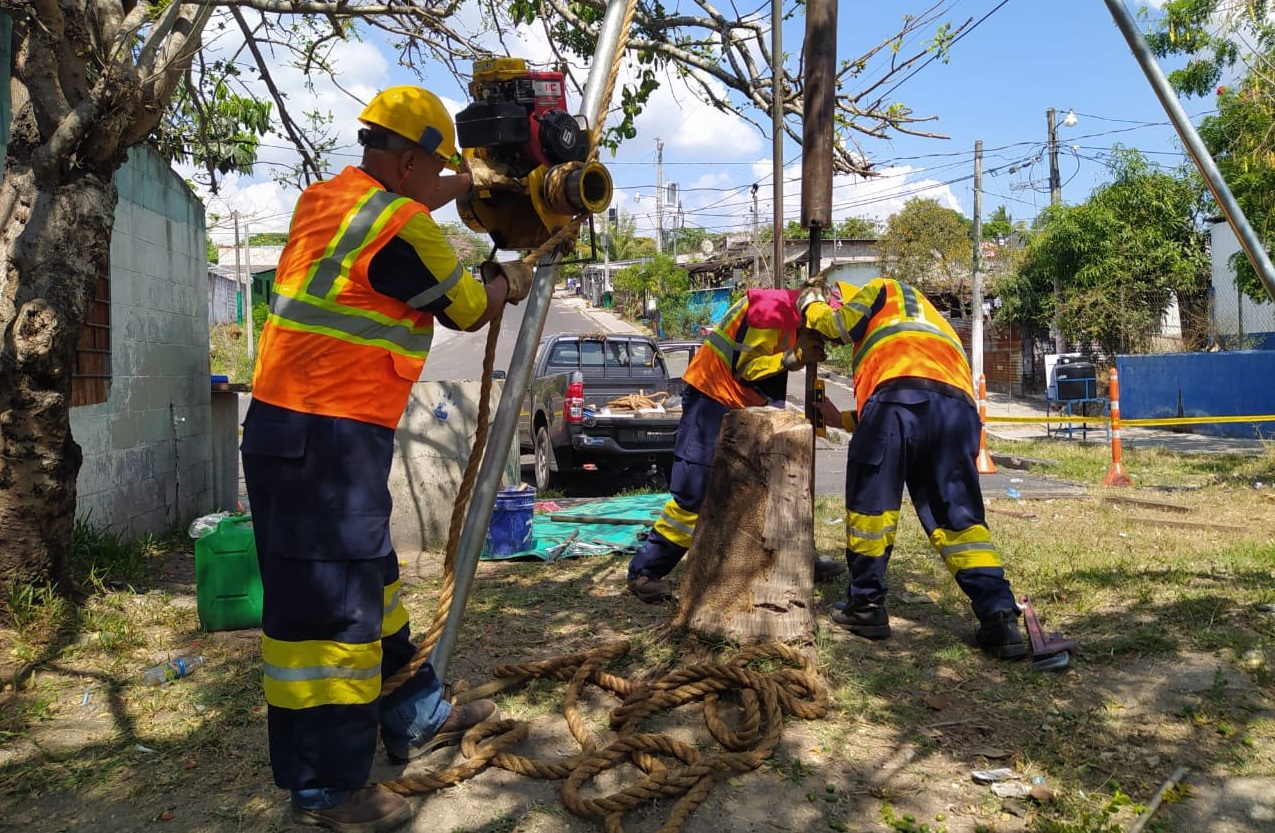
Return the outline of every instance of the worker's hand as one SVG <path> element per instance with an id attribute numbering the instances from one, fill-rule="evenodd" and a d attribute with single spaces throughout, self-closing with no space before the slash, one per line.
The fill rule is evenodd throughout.
<path id="1" fill-rule="evenodd" d="M 840 411 L 826 397 L 816 404 L 825 426 L 837 426 L 848 432 L 853 432 L 857 426 L 856 413 L 852 411 Z"/>
<path id="2" fill-rule="evenodd" d="M 816 277 L 804 283 L 797 296 L 797 308 L 803 315 L 808 307 L 813 303 L 817 302 L 828 303 L 830 295 L 829 285 L 823 275 L 817 275 Z"/>
<path id="3" fill-rule="evenodd" d="M 484 283 L 488 282 L 498 276 L 504 276 L 508 286 L 507 303 L 516 304 L 527 296 L 530 292 L 534 275 L 533 267 L 520 260 L 504 262 L 497 262 L 489 259 L 481 265 L 480 270 Z"/>
<path id="4" fill-rule="evenodd" d="M 501 162 L 485 160 L 479 157 L 470 157 L 466 159 L 471 181 L 472 190 L 489 190 L 522 191 L 523 187 L 522 183 L 512 175 L 508 166 Z"/>

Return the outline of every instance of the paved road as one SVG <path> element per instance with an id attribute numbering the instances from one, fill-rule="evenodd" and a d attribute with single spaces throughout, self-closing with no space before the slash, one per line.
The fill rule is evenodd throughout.
<path id="1" fill-rule="evenodd" d="M 436 327 L 433 345 L 422 378 L 426 381 L 480 379 L 487 334 L 486 329 L 473 333 L 460 333 L 441 327 Z M 545 335 L 561 332 L 591 332 L 599 329 L 598 322 L 563 301 L 554 299 L 542 330 Z M 507 371 L 526 305 L 506 307 L 497 348 L 495 368 Z"/>

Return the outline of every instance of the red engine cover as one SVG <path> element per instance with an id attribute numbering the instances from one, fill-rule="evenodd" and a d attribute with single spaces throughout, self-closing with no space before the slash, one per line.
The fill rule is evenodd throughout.
<path id="1" fill-rule="evenodd" d="M 539 165 L 552 166 L 555 162 L 545 154 L 541 133 L 542 122 L 538 117 L 554 110 L 567 112 L 564 77 L 563 73 L 550 71 L 529 71 L 526 76 L 531 80 L 535 95 L 535 101 L 530 117 L 530 139 L 524 147 L 524 153 Z"/>

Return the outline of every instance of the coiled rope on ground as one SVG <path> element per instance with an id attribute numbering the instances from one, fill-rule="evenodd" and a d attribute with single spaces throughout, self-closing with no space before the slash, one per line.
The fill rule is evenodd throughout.
<path id="1" fill-rule="evenodd" d="M 420 795 L 461 783 L 492 765 L 528 777 L 565 781 L 560 792 L 565 806 L 581 817 L 602 819 L 607 833 L 623 833 L 624 815 L 655 798 L 676 799 L 659 833 L 675 833 L 710 794 L 718 775 L 754 770 L 773 754 L 782 736 L 784 715 L 817 720 L 828 711 L 828 693 L 808 656 L 798 649 L 778 643 L 746 647 L 724 663 L 702 663 L 680 668 L 653 682 L 639 684 L 606 671 L 603 666 L 629 653 L 629 642 L 620 641 L 581 653 L 525 664 L 496 667 L 494 683 L 464 693 L 464 700 L 540 678 L 567 681 L 562 710 L 569 730 L 581 749 L 568 758 L 540 759 L 517 754 L 513 748 L 530 735 L 528 722 L 508 719 L 489 721 L 471 729 L 462 741 L 463 763 L 441 771 L 408 774 L 380 786 L 403 795 Z M 722 749 L 707 752 L 663 733 L 639 731 L 644 721 L 658 713 L 701 700 L 706 728 Z M 622 702 L 610 711 L 609 722 L 616 737 L 604 744 L 586 725 L 578 706 L 587 683 L 617 696 Z M 630 763 L 644 774 L 636 783 L 608 795 L 590 798 L 584 794 L 587 785 L 603 771 Z M 722 713 L 723 697 L 734 695 L 741 712 L 733 728 Z M 773 672 L 757 668 L 779 662 Z"/>

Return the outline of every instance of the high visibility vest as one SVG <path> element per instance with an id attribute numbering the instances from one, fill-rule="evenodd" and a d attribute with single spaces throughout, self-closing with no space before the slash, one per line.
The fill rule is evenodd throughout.
<path id="1" fill-rule="evenodd" d="M 708 335 L 683 374 L 684 381 L 719 402 L 733 408 L 766 405 L 768 398 L 749 382 L 774 375 L 782 370 L 781 357 L 784 351 L 794 346 L 800 316 L 795 309 L 796 292 L 787 290 L 750 290 L 746 297 L 737 301 Z M 792 307 L 792 315 L 783 314 L 784 305 Z"/>
<path id="2" fill-rule="evenodd" d="M 374 255 L 417 213 L 428 210 L 420 203 L 387 191 L 371 175 L 349 166 L 334 178 L 308 187 L 300 196 L 276 273 L 270 312 L 261 336 L 253 382 L 253 397 L 298 412 L 349 418 L 395 429 L 405 409 L 412 385 L 420 377 L 433 337 L 433 316 L 371 289 L 367 269 Z"/>
<path id="3" fill-rule="evenodd" d="M 852 299 L 848 304 L 870 309 L 881 292 L 885 295 L 881 308 L 869 320 L 863 336 L 854 342 L 852 361 L 856 402 L 862 407 L 881 383 L 906 377 L 938 381 L 965 393 L 973 403 L 974 397 L 970 368 L 958 336 L 948 322 L 926 297 L 909 285 L 891 279 L 875 279 L 860 290 L 841 283 L 842 299 Z"/>

